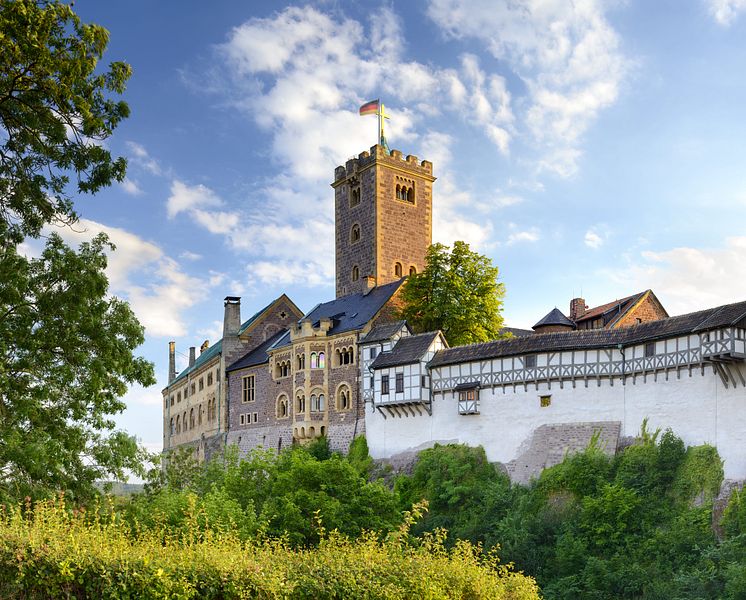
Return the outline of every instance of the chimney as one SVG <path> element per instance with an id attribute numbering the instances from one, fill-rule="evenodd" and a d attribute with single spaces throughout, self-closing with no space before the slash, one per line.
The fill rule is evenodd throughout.
<path id="1" fill-rule="evenodd" d="M 174 380 L 176 376 L 175 359 L 175 342 L 170 340 L 169 345 L 169 359 L 168 382 L 169 384 Z"/>
<path id="2" fill-rule="evenodd" d="M 190 367 L 194 366 L 195 362 L 195 347 L 190 347 L 189 350 L 189 367 Z"/>
<path id="3" fill-rule="evenodd" d="M 363 294 L 366 295 L 376 287 L 376 278 L 370 275 L 363 278 Z"/>
<path id="4" fill-rule="evenodd" d="M 200 354 L 202 354 L 209 346 L 209 340 L 205 340 L 200 347 Z"/>
<path id="5" fill-rule="evenodd" d="M 224 313 L 223 336 L 223 340 L 227 337 L 237 335 L 240 328 L 240 297 L 235 297 L 229 296 L 224 299 Z"/>
<path id="6" fill-rule="evenodd" d="M 573 321 L 577 321 L 587 310 L 587 306 L 583 298 L 573 298 L 570 303 L 570 311 L 569 318 Z"/>

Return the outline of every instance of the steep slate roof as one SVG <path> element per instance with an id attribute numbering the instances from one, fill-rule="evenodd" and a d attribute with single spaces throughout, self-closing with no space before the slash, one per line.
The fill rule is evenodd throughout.
<path id="1" fill-rule="evenodd" d="M 535 331 L 525 329 L 508 327 L 504 327 L 500 329 L 500 333 L 511 333 L 514 337 L 518 337 L 534 335 Z"/>
<path id="2" fill-rule="evenodd" d="M 168 384 L 168 388 L 173 385 L 193 372 L 197 370 L 221 352 L 222 344 L 222 339 L 209 347 L 196 358 L 194 365 L 188 367 L 178 374 L 174 380 Z M 264 307 L 243 323 L 239 329 L 239 334 L 244 331 L 278 300 L 274 299 L 271 303 Z"/>
<path id="3" fill-rule="evenodd" d="M 400 331 L 403 327 L 407 326 L 406 321 L 401 320 L 395 322 L 379 324 L 373 327 L 360 341 L 360 343 L 369 343 L 385 341 L 390 339 L 395 334 Z"/>
<path id="4" fill-rule="evenodd" d="M 400 338 L 391 351 L 380 353 L 372 364 L 370 368 L 379 369 L 416 363 L 421 359 L 440 332 L 434 331 Z"/>
<path id="5" fill-rule="evenodd" d="M 565 316 L 559 309 L 556 307 L 532 327 L 535 329 L 546 326 L 554 326 L 558 325 L 570 327 L 574 329 L 575 327 L 575 323 Z"/>
<path id="6" fill-rule="evenodd" d="M 268 363 L 269 357 L 267 350 L 287 332 L 283 330 L 275 334 L 263 342 L 258 346 L 230 365 L 225 371 L 228 372 Z"/>
<path id="7" fill-rule="evenodd" d="M 328 302 L 319 304 L 299 321 L 309 320 L 315 325 L 323 318 L 331 318 L 333 323 L 327 334 L 333 335 L 361 329 L 374 317 L 404 282 L 404 279 L 376 287 L 366 294 L 358 293 L 344 296 Z M 289 332 L 274 344 L 273 349 L 290 344 L 290 336 Z"/>
<path id="8" fill-rule="evenodd" d="M 585 349 L 608 348 L 637 344 L 658 339 L 703 331 L 710 329 L 735 325 L 746 318 L 746 301 L 741 302 L 618 329 L 601 329 L 539 334 L 505 340 L 451 348 L 439 351 L 427 365 L 431 367 L 539 352 Z"/>

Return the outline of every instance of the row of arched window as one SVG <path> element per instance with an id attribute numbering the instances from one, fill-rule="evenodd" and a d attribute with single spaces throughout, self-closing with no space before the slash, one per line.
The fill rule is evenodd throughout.
<path id="1" fill-rule="evenodd" d="M 397 184 L 396 187 L 396 199 L 414 204 L 415 200 L 414 187 Z"/>
<path id="2" fill-rule="evenodd" d="M 337 390 L 336 397 L 336 410 L 340 411 L 349 410 L 351 407 L 351 393 L 348 384 L 341 384 Z M 325 394 L 319 391 L 313 391 L 309 398 L 309 408 L 311 413 L 326 412 L 326 401 Z M 286 394 L 281 394 L 277 400 L 277 418 L 283 418 L 289 415 L 289 406 Z M 297 415 L 303 415 L 306 411 L 306 398 L 304 393 L 300 391 L 296 393 L 294 410 Z"/>
<path id="3" fill-rule="evenodd" d="M 202 425 L 204 409 L 201 403 L 200 405 L 190 408 L 188 414 L 186 410 L 181 414 L 171 417 L 170 422 L 170 431 L 171 435 L 178 434 L 188 431 Z M 207 405 L 207 421 L 209 422 L 216 419 L 216 399 L 209 399 Z"/>
<path id="4" fill-rule="evenodd" d="M 350 347 L 338 348 L 335 351 L 335 358 L 334 365 L 338 366 L 354 364 L 354 353 L 353 348 L 351 345 Z"/>
<path id="5" fill-rule="evenodd" d="M 290 375 L 291 367 L 291 363 L 290 359 L 285 361 L 279 361 L 275 363 L 275 378 L 281 378 L 286 377 Z"/>

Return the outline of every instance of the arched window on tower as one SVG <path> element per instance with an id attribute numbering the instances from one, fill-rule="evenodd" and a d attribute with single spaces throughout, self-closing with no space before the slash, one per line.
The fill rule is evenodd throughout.
<path id="1" fill-rule="evenodd" d="M 358 224 L 354 224 L 351 229 L 350 238 L 350 242 L 353 244 L 359 241 L 361 236 L 360 225 Z"/>
<path id="2" fill-rule="evenodd" d="M 418 272 L 417 271 L 415 266 L 410 266 L 409 273 L 410 276 L 414 275 Z"/>
<path id="3" fill-rule="evenodd" d="M 286 418 L 289 413 L 288 398 L 285 394 L 281 394 L 277 400 L 277 407 L 276 414 L 277 418 Z"/>
<path id="4" fill-rule="evenodd" d="M 319 352 L 318 357 L 318 368 L 320 369 L 324 369 L 325 367 L 325 353 L 323 352 Z"/>
<path id="5" fill-rule="evenodd" d="M 360 187 L 355 187 L 350 190 L 349 203 L 350 207 L 354 207 L 360 203 Z"/>
<path id="6" fill-rule="evenodd" d="M 314 352 L 312 352 L 310 356 L 310 369 L 314 369 L 318 368 L 318 355 Z"/>
<path id="7" fill-rule="evenodd" d="M 410 203 L 414 203 L 415 202 L 414 193 L 414 188 L 411 187 L 407 189 L 405 200 Z"/>
<path id="8" fill-rule="evenodd" d="M 395 277 L 400 278 L 402 277 L 402 267 L 401 263 L 397 262 L 394 267 Z"/>
<path id="9" fill-rule="evenodd" d="M 356 264 L 352 269 L 351 278 L 353 282 L 355 282 L 359 280 L 360 275 L 359 270 L 359 268 Z"/>

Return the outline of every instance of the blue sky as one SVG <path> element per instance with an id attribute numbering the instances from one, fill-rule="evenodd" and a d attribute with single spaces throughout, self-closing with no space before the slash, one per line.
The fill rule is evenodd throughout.
<path id="1" fill-rule="evenodd" d="M 161 448 L 160 390 L 167 380 L 167 341 L 175 339 L 183 368 L 189 347 L 220 336 L 223 296 L 240 294 L 244 319 L 284 291 L 304 310 L 334 296 L 332 176 L 334 167 L 375 143 L 375 118 L 357 116 L 358 105 L 380 96 L 392 116 L 387 136 L 392 147 L 434 162 L 434 239 L 447 243 L 462 238 L 493 259 L 507 288 L 504 316 L 510 326 L 529 327 L 555 306 L 567 313 L 570 299 L 582 294 L 591 306 L 652 287 L 672 315 L 746 298 L 746 77 L 746 0 L 574 0 L 424 0 L 396 3 L 323 1 L 288 5 L 278 2 L 105 2 L 78 0 L 74 8 L 85 21 L 100 23 L 112 32 L 106 60 L 126 60 L 134 70 L 125 97 L 133 112 L 106 144 L 129 161 L 127 182 L 76 202 L 85 232 L 63 234 L 72 242 L 106 230 L 118 246 L 109 266 L 112 293 L 128 299 L 147 331 L 141 353 L 155 363 L 159 385 L 127 394 L 128 410 L 117 421 L 152 449 Z"/>

